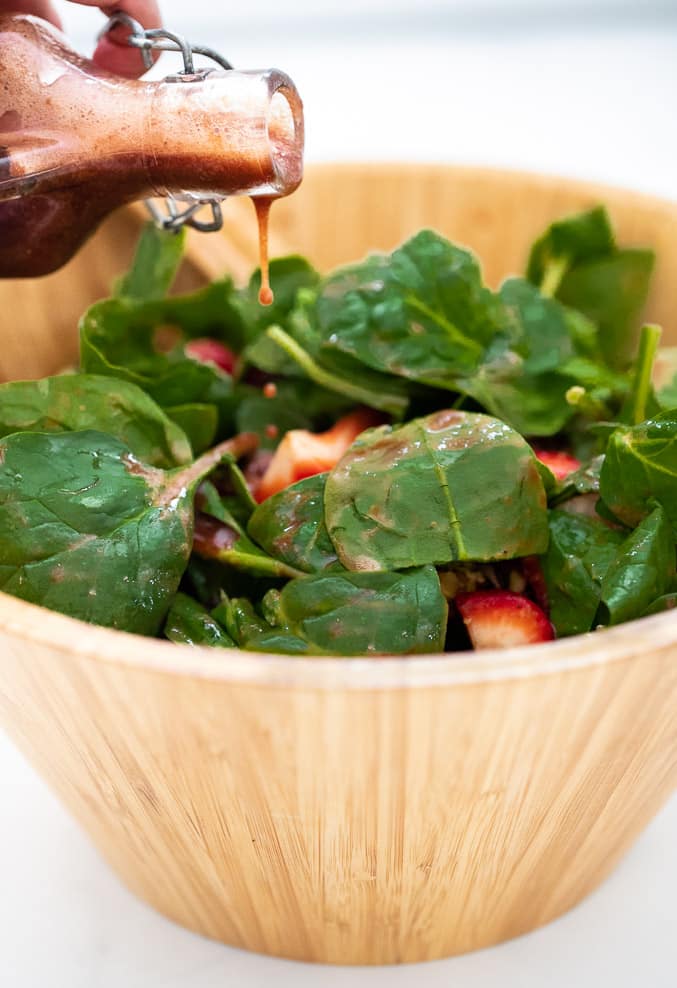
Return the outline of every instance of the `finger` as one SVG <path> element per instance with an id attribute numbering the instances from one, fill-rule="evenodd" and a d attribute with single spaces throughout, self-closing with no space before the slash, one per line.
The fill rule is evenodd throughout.
<path id="1" fill-rule="evenodd" d="M 138 77 L 146 70 L 140 50 L 129 47 L 126 42 L 129 31 L 121 25 L 101 39 L 93 55 L 94 62 L 103 68 L 120 75 L 132 78 Z M 121 0 L 118 4 L 102 5 L 94 0 L 74 0 L 89 6 L 98 6 L 108 16 L 117 11 L 122 11 L 141 23 L 147 29 L 161 26 L 161 18 L 158 5 L 154 0 Z"/>
<path id="2" fill-rule="evenodd" d="M 60 29 L 62 24 L 60 19 L 50 0 L 12 0 L 9 8 L 12 13 L 26 13 L 34 15 L 50 22 Z"/>

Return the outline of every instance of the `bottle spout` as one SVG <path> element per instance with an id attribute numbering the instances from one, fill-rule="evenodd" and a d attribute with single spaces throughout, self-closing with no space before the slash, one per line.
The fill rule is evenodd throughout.
<path id="1" fill-rule="evenodd" d="M 277 70 L 271 70 L 269 76 L 271 93 L 267 121 L 267 130 L 274 176 L 273 183 L 277 194 L 281 196 L 288 195 L 298 187 L 303 176 L 304 123 L 302 103 L 296 87 L 288 76 Z"/>

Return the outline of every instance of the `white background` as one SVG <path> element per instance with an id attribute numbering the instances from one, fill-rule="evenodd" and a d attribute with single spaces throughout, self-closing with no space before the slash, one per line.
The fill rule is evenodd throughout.
<path id="1" fill-rule="evenodd" d="M 286 0 L 248 0 L 244 3 L 197 0 L 164 0 L 165 22 L 170 28 L 222 50 L 239 68 L 275 65 L 293 76 L 306 104 L 308 160 L 395 158 L 483 163 L 588 177 L 677 198 L 677 3 L 646 0 L 531 0 Z M 673 988 L 677 983 L 677 798 L 655 820 L 613 877 L 583 905 L 547 928 L 493 950 L 420 967 L 363 970 L 316 968 L 252 956 L 201 940 L 159 918 L 123 890 L 61 808 L 14 749 L 0 735 L 0 985 L 10 988 L 214 988 L 218 986 L 296 988 L 412 988 L 421 984 L 459 988 Z M 91 50 L 94 33 L 103 20 L 97 12 L 60 3 L 67 29 L 82 51 Z"/>

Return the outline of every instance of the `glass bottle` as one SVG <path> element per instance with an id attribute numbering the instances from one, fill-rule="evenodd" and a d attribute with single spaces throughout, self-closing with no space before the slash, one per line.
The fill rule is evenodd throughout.
<path id="1" fill-rule="evenodd" d="M 145 197 L 171 195 L 188 201 L 245 194 L 265 200 L 291 193 L 302 179 L 303 121 L 301 100 L 290 78 L 276 70 L 253 72 L 209 70 L 152 81 L 122 79 L 103 70 L 70 49 L 57 29 L 30 15 L 0 15 L 0 277 L 38 276 L 53 271 L 67 261 L 106 215 L 125 203 Z"/>

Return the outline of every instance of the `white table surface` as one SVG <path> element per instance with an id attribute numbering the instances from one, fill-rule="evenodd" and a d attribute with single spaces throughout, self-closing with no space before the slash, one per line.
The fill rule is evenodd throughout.
<path id="1" fill-rule="evenodd" d="M 600 14 L 588 22 L 562 14 L 562 4 L 556 17 L 525 24 L 524 9 L 514 22 L 505 14 L 496 30 L 487 19 L 468 19 L 469 4 L 453 3 L 465 16 L 438 23 L 435 31 L 395 26 L 390 34 L 372 22 L 353 30 L 334 22 L 331 30 L 299 40 L 293 32 L 266 32 L 265 22 L 257 21 L 258 38 L 237 17 L 230 23 L 220 5 L 166 0 L 166 23 L 199 38 L 191 24 L 202 28 L 201 37 L 243 66 L 277 64 L 291 73 L 305 98 L 309 160 L 398 158 L 477 162 L 589 177 L 677 198 L 677 24 L 667 3 L 625 4 L 639 11 L 636 24 L 619 15 L 606 22 Z M 54 798 L 8 741 L 0 734 L 0 985 L 10 988 L 213 988 L 217 986 L 297 988 L 322 984 L 324 988 L 411 988 L 420 985 L 468 988 L 673 988 L 677 983 L 677 797 L 668 804 L 607 883 L 577 909 L 545 929 L 489 951 L 420 967 L 361 969 L 318 968 L 254 956 L 202 940 L 155 915 L 122 888 Z M 82 44 L 100 21 L 95 11 L 68 10 L 68 26 Z M 444 4 L 423 2 L 410 9 L 442 10 Z"/>

